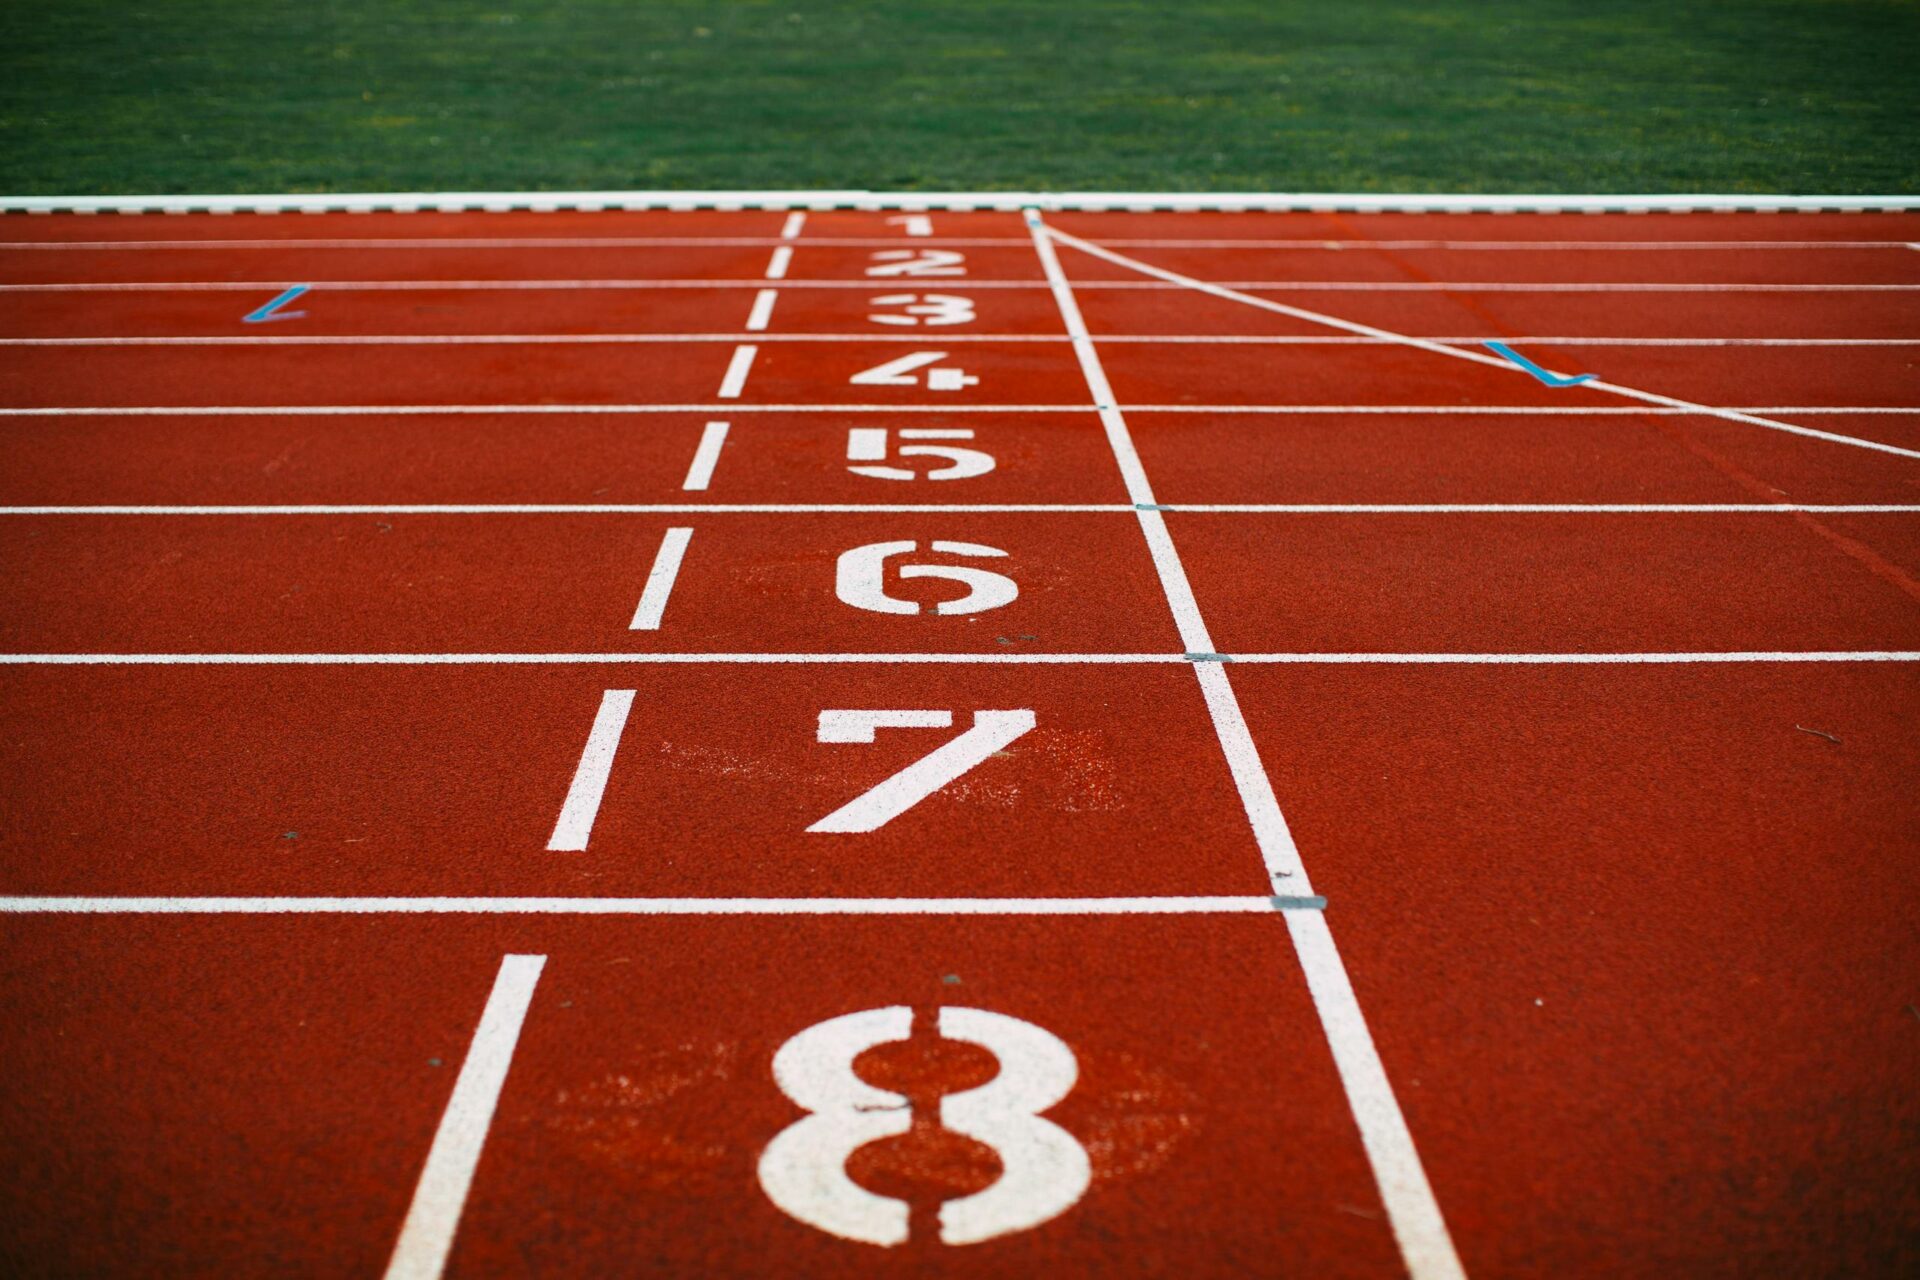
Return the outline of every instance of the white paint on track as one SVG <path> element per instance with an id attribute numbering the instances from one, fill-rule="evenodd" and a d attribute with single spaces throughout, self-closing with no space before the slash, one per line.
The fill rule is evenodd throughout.
<path id="1" fill-rule="evenodd" d="M 757 342 L 818 343 L 927 343 L 921 333 L 763 333 L 778 291 L 764 289 L 758 292 L 744 331 L 732 333 L 269 335 L 88 336 L 0 338 L 0 346 L 56 347 L 389 346 L 548 345 L 619 345 L 737 343 L 751 332 Z M 1679 347 L 1719 348 L 1754 347 L 1920 347 L 1920 338 L 1723 338 L 1596 336 L 1505 337 L 1494 333 L 1486 338 L 1434 337 L 1425 340 L 1445 345 L 1480 346 L 1489 340 L 1501 340 L 1510 346 Z M 1360 346 L 1393 345 L 1389 340 L 1345 335 L 1168 334 L 1098 334 L 1102 344 L 1257 346 Z M 1052 334 L 941 334 L 940 343 L 1069 344 L 1068 336 Z"/>
<path id="2" fill-rule="evenodd" d="M 638 504 L 357 504 L 184 506 L 178 505 L 61 505 L 0 507 L 0 516 L 200 516 L 207 517 L 355 515 L 678 514 L 1136 514 L 1139 509 L 1132 503 L 1013 503 L 991 504 L 931 503 L 688 503 Z M 1163 503 L 1160 511 L 1191 514 L 1392 515 L 1489 514 L 1917 514 L 1920 504 L 1701 503 L 1352 503 L 1326 504 L 1248 503 Z M 717 456 L 727 423 L 709 422 L 684 489 L 703 489 L 712 472 L 712 456 Z"/>
<path id="3" fill-rule="evenodd" d="M 720 399 L 735 399 L 742 394 L 758 350 L 757 346 L 749 344 L 739 344 L 735 349 L 717 393 Z"/>
<path id="4" fill-rule="evenodd" d="M 1602 665 L 1764 663 L 1863 663 L 1920 661 L 1920 650 L 1730 650 L 1724 651 L 1561 652 L 1246 652 L 1224 654 L 1132 652 L 953 652 L 931 653 L 901 652 L 591 652 L 183 653 L 0 653 L 0 666 L 292 666 L 578 665 L 808 665 L 812 664 L 987 665 L 1101 665 L 1238 663 L 1312 665 Z"/>
<path id="5" fill-rule="evenodd" d="M 706 491 L 709 487 L 730 427 L 726 421 L 710 421 L 705 424 L 688 472 L 682 484 L 683 491 Z M 707 509 L 693 504 L 683 504 L 684 509 L 691 510 Z"/>
<path id="6" fill-rule="evenodd" d="M 1413 1280 L 1464 1280 L 1465 1273 L 1326 923 L 1318 914 L 1311 929 L 1289 914 L 1290 931 L 1403 1260 Z M 1311 895 L 1310 883 L 1223 664 L 1202 661 L 1194 667 L 1217 734 L 1276 894 Z M 1138 506 L 1150 508 L 1155 500 L 1122 413 L 1117 407 L 1101 361 L 1037 208 L 1025 214 L 1034 243 L 1131 498 Z M 1142 509 L 1138 517 L 1183 644 L 1193 653 L 1212 653 L 1213 646 L 1161 510 Z"/>
<path id="7" fill-rule="evenodd" d="M 547 848 L 556 852 L 578 852 L 586 849 L 608 781 L 621 738 L 636 694 L 635 690 L 607 689 L 603 696 Z"/>
<path id="8" fill-rule="evenodd" d="M 546 958 L 540 955 L 506 955 L 501 966 L 434 1139 L 385 1275 L 386 1280 L 437 1280 L 442 1275 L 531 1000 Z"/>
<path id="9" fill-rule="evenodd" d="M 931 413 L 1094 414 L 1094 409 L 1084 403 L 970 404 L 959 410 L 942 404 L 752 404 L 703 402 L 699 403 L 546 403 L 359 405 L 58 406 L 0 407 L 0 417 L 207 416 L 394 416 L 534 415 L 770 413 L 885 414 Z M 1725 416 L 1729 414 L 1920 415 L 1920 407 L 1842 405 L 1709 407 L 1677 402 L 1674 406 L 1536 405 L 1131 404 L 1115 406 L 1126 413 L 1228 414 L 1576 416 Z"/>
<path id="10" fill-rule="evenodd" d="M 629 626 L 629 630 L 652 631 L 660 629 L 665 611 L 693 531 L 691 527 L 673 527 L 666 530 L 651 567 Z"/>
<path id="11" fill-rule="evenodd" d="M 707 916 L 747 915 L 752 916 L 1061 916 L 1263 914 L 1281 910 L 1315 910 L 1312 900 L 1243 895 L 1068 898 L 739 898 L 503 897 L 338 897 L 20 896 L 0 897 L 0 915 L 228 915 L 327 914 Z"/>
<path id="12" fill-rule="evenodd" d="M 1523 376 L 1530 376 L 1502 357 L 1419 338 L 1246 294 L 1231 286 L 1212 284 L 1126 257 L 1074 236 L 1048 228 L 1044 234 L 1112 264 L 1153 276 L 1164 282 L 1183 284 L 1197 291 L 1294 318 L 1467 361 Z M 1733 409 L 1723 409 L 1597 379 L 1581 384 L 1587 390 L 1616 395 L 1667 408 L 1679 408 L 1741 423 L 1920 460 L 1920 451 L 1782 422 Z"/>
<path id="13" fill-rule="evenodd" d="M 1800 282 L 1605 282 L 1234 280 L 1209 283 L 1225 289 L 1268 292 L 1501 293 L 1841 293 L 1920 292 L 1920 283 Z M 576 279 L 314 279 L 306 282 L 311 288 L 337 292 L 384 291 L 459 291 L 694 290 L 751 289 L 763 288 L 766 277 L 672 278 L 637 277 Z M 0 283 L 0 293 L 185 292 L 257 292 L 287 285 L 283 280 L 250 281 L 144 281 Z M 1109 279 L 1077 282 L 1079 291 L 1164 291 L 1192 286 L 1160 280 Z M 782 278 L 782 288 L 871 290 L 880 286 L 872 279 Z M 967 278 L 966 289 L 1047 289 L 1045 280 Z M 1051 232 L 1069 242 L 1066 232 Z"/>
<path id="14" fill-rule="evenodd" d="M 833 248 L 898 247 L 898 237 L 644 236 L 526 237 L 351 237 L 260 239 L 41 241 L 0 241 L 0 251 L 85 251 L 416 250 L 770 247 L 784 244 Z M 1751 252 L 1811 250 L 1910 250 L 1909 242 L 1877 240 L 1712 240 L 1655 241 L 1597 240 L 1320 239 L 1144 238 L 1104 237 L 1101 243 L 1118 247 L 1184 250 L 1387 251 L 1472 250 L 1532 252 L 1633 251 L 1728 251 Z M 925 237 L 921 247 L 1029 247 L 1027 237 Z"/>

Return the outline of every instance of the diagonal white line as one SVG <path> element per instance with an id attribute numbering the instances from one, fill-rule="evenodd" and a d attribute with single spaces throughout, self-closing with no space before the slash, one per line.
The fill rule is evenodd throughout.
<path id="1" fill-rule="evenodd" d="M 386 1280 L 436 1280 L 443 1272 L 474 1175 L 536 985 L 546 960 L 543 955 L 508 955 L 504 958 L 433 1142 L 385 1275 Z"/>
<path id="2" fill-rule="evenodd" d="M 1391 331 L 1259 297 L 1148 264 L 1047 226 L 1043 232 L 1049 237 L 1118 266 L 1231 301 L 1356 334 L 1529 376 L 1501 357 Z M 1586 388 L 1665 407 L 1679 408 L 1750 425 L 1911 458 L 1920 458 L 1920 451 L 1796 425 L 1733 410 L 1706 405 L 1601 380 L 1581 384 Z"/>

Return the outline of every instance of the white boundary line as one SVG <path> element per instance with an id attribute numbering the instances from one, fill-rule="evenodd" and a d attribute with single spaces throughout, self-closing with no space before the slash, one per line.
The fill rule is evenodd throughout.
<path id="1" fill-rule="evenodd" d="M 1045 235 L 1117 266 L 1141 272 L 1169 283 L 1182 283 L 1199 292 L 1358 335 L 1372 337 L 1525 376 L 1530 376 L 1500 356 L 1443 344 L 1238 292 L 1232 286 L 1213 284 L 1132 259 L 1075 236 L 1049 228 Z M 1657 406 L 1684 409 L 1750 425 L 1920 460 L 1920 451 L 1783 422 L 1731 409 L 1721 409 L 1603 380 L 1594 380 L 1581 384 L 1589 390 L 1628 398 Z"/>
<path id="2" fill-rule="evenodd" d="M 1920 661 L 1920 650 L 1725 651 L 1577 652 L 1122 652 L 814 652 L 482 652 L 290 653 L 286 652 L 118 653 L 0 653 L 0 666 L 408 666 L 733 665 L 1172 665 L 1176 664 L 1363 665 L 1652 665 L 1779 663 L 1903 663 Z"/>
<path id="3" fill-rule="evenodd" d="M 835 209 L 1019 212 L 1030 207 L 1053 211 L 1480 212 L 1593 213 L 1618 212 L 1894 212 L 1920 209 L 1917 196 L 1664 194 L 1614 195 L 1477 194 L 1086 192 L 878 192 L 859 190 L 770 189 L 762 190 L 658 190 L 531 192 L 525 191 L 314 194 L 188 194 L 99 197 L 0 197 L 0 212 L 44 213 L 333 212 L 460 212 L 640 210 Z"/>
<path id="4" fill-rule="evenodd" d="M 389 250 L 735 248 L 794 246 L 833 248 L 900 247 L 901 238 L 734 236 L 584 236 L 576 237 L 412 237 L 138 240 L 0 240 L 0 251 L 110 251 Z M 1594 250 L 1681 251 L 1910 250 L 1910 242 L 1894 240 L 1702 240 L 1680 241 L 1605 240 L 1546 240 L 1165 238 L 1103 238 L 1110 247 L 1213 250 L 1351 251 L 1355 250 L 1569 252 Z M 918 247 L 1030 247 L 1026 237 L 960 236 L 917 239 Z"/>
<path id="5" fill-rule="evenodd" d="M 683 898 L 557 897 L 206 897 L 0 896 L 0 915 L 139 914 L 278 915 L 283 914 L 515 914 L 644 916 L 890 916 L 897 915 L 984 916 L 1000 915 L 1055 916 L 1265 914 L 1280 910 L 1315 909 L 1316 899 L 1264 896 L 1181 896 L 1085 898 Z"/>
<path id="6" fill-rule="evenodd" d="M 1288 913 L 1289 930 L 1402 1257 L 1412 1280 L 1464 1280 L 1465 1274 L 1324 916 Z M 1029 208 L 1024 216 L 1125 483 L 1183 643 L 1192 653 L 1212 652 L 1213 645 L 1182 564 L 1100 360 L 1038 210 Z M 1219 741 L 1276 893 L 1313 894 L 1306 872 L 1223 665 L 1204 661 L 1193 665 Z"/>
<path id="7" fill-rule="evenodd" d="M 1207 282 L 1220 288 L 1269 292 L 1422 293 L 1901 293 L 1920 291 L 1920 283 L 1813 282 L 1799 283 L 1460 281 L 1235 280 Z M 310 288 L 335 292 L 550 291 L 610 291 L 762 289 L 768 284 L 765 278 L 633 278 L 573 279 L 370 279 L 306 281 Z M 163 292 L 260 292 L 284 286 L 279 278 L 250 281 L 133 281 L 0 283 L 0 294 Z M 1193 286 L 1159 280 L 1102 279 L 1077 282 L 1076 288 L 1085 291 L 1162 291 Z M 881 281 L 833 278 L 788 278 L 778 281 L 782 289 L 869 290 L 886 287 Z M 969 290 L 1046 290 L 1041 280 L 969 278 L 949 284 Z"/>
<path id="8" fill-rule="evenodd" d="M 676 515 L 691 514 L 1133 514 L 1139 509 L 1132 503 L 1015 503 L 993 504 L 890 503 L 756 504 L 749 503 L 575 504 L 385 504 L 0 506 L 0 516 L 234 516 L 603 514 Z M 1570 514 L 1620 515 L 1731 514 L 1920 514 L 1920 504 L 1705 503 L 1336 503 L 1202 503 L 1157 503 L 1159 511 L 1189 514 L 1371 515 Z M 712 444 L 712 454 L 696 457 L 688 488 L 704 488 L 718 450 L 716 437 L 703 434 L 702 451 Z"/>
<path id="9" fill-rule="evenodd" d="M 1094 409 L 1082 403 L 974 404 L 959 406 L 917 403 L 767 404 L 745 403 L 595 403 L 556 404 L 523 402 L 502 404 L 113 406 L 52 406 L 0 407 L 0 417 L 199 416 L 353 416 L 572 415 L 672 413 L 699 414 L 781 413 L 880 414 L 928 413 L 955 416 L 991 413 L 1094 415 Z M 1128 404 L 1115 406 L 1128 413 L 1318 415 L 1416 414 L 1470 416 L 1725 416 L 1729 414 L 1920 415 L 1920 406 L 1883 405 L 1879 406 L 1830 405 L 1710 407 L 1678 402 L 1673 405 L 1639 406 L 1583 405 L 1530 405 Z"/>
<path id="10" fill-rule="evenodd" d="M 505 955 L 430 1149 L 384 1277 L 388 1280 L 435 1280 L 442 1275 L 472 1181 L 536 985 L 545 963 L 545 955 Z"/>
<path id="11" fill-rule="evenodd" d="M 750 338 L 757 342 L 816 343 L 928 343 L 923 333 L 765 333 L 776 290 L 762 290 L 757 296 L 744 331 L 704 333 L 272 335 L 215 335 L 0 337 L 0 347 L 102 347 L 574 345 L 723 344 Z M 1444 345 L 1474 347 L 1494 339 L 1512 346 L 1550 346 L 1732 348 L 1754 347 L 1863 348 L 1920 346 L 1920 338 L 1837 338 L 1765 337 L 1715 338 L 1605 336 L 1550 336 L 1508 337 L 1495 334 L 1487 338 L 1431 337 L 1424 340 Z M 1387 339 L 1346 335 L 1191 334 L 1102 334 L 1096 335 L 1099 342 L 1152 345 L 1359 346 L 1394 345 Z M 940 334 L 940 343 L 1068 344 L 1071 340 L 1061 334 Z"/>
<path id="12" fill-rule="evenodd" d="M 546 847 L 548 851 L 576 852 L 585 850 L 610 776 L 612 767 L 637 691 L 606 689 L 603 695 L 554 828 Z"/>

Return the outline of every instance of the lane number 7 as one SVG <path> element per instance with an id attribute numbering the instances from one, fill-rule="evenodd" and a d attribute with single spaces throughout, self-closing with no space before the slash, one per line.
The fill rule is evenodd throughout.
<path id="1" fill-rule="evenodd" d="M 879 828 L 994 755 L 1035 727 L 1036 717 L 1031 709 L 975 711 L 972 726 L 808 827 L 806 831 L 818 833 L 860 833 Z M 948 710 L 828 710 L 819 712 L 817 740 L 823 743 L 873 743 L 880 728 L 952 728 L 955 714 Z"/>

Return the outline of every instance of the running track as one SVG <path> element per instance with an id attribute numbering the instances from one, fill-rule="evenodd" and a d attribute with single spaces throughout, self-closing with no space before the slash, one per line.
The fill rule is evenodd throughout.
<path id="1" fill-rule="evenodd" d="M 742 210 L 6 218 L 0 227 L 0 511 L 4 809 L 0 1257 L 13 1275 L 292 1275 L 1899 1276 L 1920 1271 L 1920 216 L 1899 213 L 1481 214 Z M 1479 345 L 1490 339 L 1585 384 L 1552 387 Z"/>

